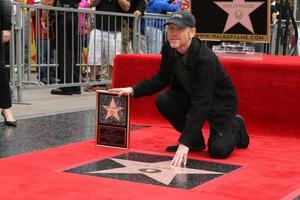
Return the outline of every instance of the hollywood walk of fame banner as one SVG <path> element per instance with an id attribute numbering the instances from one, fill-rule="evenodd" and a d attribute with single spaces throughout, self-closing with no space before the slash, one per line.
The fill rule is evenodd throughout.
<path id="1" fill-rule="evenodd" d="M 96 117 L 96 144 L 102 146 L 114 147 L 119 148 L 129 148 L 129 129 L 130 125 L 129 120 L 129 112 L 130 96 L 124 96 L 118 97 L 118 95 L 114 93 L 110 93 L 106 91 L 102 90 L 97 90 L 96 95 L 97 106 Z"/>
<path id="2" fill-rule="evenodd" d="M 270 39 L 270 5 L 269 0 L 200 0 L 191 0 L 191 10 L 196 19 L 196 24 L 197 32 L 196 36 L 203 40 L 222 41 L 232 41 L 249 42 L 268 43 Z"/>

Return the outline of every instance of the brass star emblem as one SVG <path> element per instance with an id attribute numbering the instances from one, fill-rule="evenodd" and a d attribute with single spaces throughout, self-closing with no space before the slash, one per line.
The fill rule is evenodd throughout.
<path id="1" fill-rule="evenodd" d="M 111 117 L 113 117 L 117 120 L 120 121 L 119 115 L 119 111 L 120 111 L 124 108 L 120 107 L 117 107 L 115 102 L 114 98 L 112 98 L 110 104 L 111 105 L 106 106 L 108 105 L 103 105 L 104 109 L 107 111 L 105 119 L 106 120 Z"/>

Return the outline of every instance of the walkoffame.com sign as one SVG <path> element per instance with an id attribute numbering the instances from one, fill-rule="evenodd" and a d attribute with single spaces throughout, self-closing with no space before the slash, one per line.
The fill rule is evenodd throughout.
<path id="1" fill-rule="evenodd" d="M 191 0 L 191 10 L 196 19 L 197 36 L 204 40 L 225 41 L 232 41 L 255 42 L 268 43 L 270 39 L 270 5 L 269 0 Z"/>

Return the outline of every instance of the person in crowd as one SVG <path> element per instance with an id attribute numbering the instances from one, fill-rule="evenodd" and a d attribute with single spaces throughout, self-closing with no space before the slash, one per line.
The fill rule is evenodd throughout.
<path id="1" fill-rule="evenodd" d="M 182 0 L 182 3 L 179 9 L 182 10 L 184 10 L 189 11 L 190 9 L 190 1 L 188 0 Z M 179 3 L 177 2 L 181 0 L 173 0 L 172 3 L 174 5 L 177 3 Z"/>
<path id="2" fill-rule="evenodd" d="M 161 49 L 163 36 L 163 27 L 164 21 L 159 19 L 148 19 L 146 23 L 146 39 L 147 43 L 148 53 L 159 53 Z M 163 12 L 173 12 L 179 9 L 181 5 L 182 1 L 182 0 L 179 1 L 174 5 L 167 0 L 149 0 L 148 3 L 146 10 L 147 13 L 161 14 Z"/>
<path id="3" fill-rule="evenodd" d="M 271 22 L 272 24 L 276 23 L 277 19 L 277 17 L 279 14 L 279 13 L 276 7 L 276 1 L 274 0 L 270 0 L 271 2 Z"/>
<path id="4" fill-rule="evenodd" d="M 41 18 L 40 21 L 40 25 L 39 29 L 37 45 L 38 47 L 38 63 L 43 65 L 48 64 L 55 64 L 55 25 L 55 19 L 54 12 L 50 12 L 46 10 L 42 10 L 40 13 Z M 43 66 L 45 67 L 40 67 L 40 80 L 45 84 L 50 84 L 57 83 L 56 76 L 56 67 L 54 66 Z M 53 5 L 54 1 L 55 0 L 41 0 L 41 4 L 44 5 L 49 6 Z M 49 50 L 49 57 L 48 54 L 48 48 Z"/>
<path id="5" fill-rule="evenodd" d="M 129 13 L 133 13 L 136 19 L 139 19 L 144 13 L 146 8 L 147 2 L 147 0 L 130 0 L 130 6 Z"/>
<path id="6" fill-rule="evenodd" d="M 122 17 L 111 15 L 98 15 L 97 13 L 95 23 L 96 27 L 90 32 L 89 48 L 88 55 L 88 64 L 91 68 L 91 81 L 95 81 L 97 77 L 95 72 L 99 69 L 99 73 L 100 75 L 99 80 L 104 81 L 109 81 L 109 71 L 113 64 L 113 59 L 116 54 L 120 54 L 122 49 L 122 39 L 121 35 L 122 23 Z M 91 7 L 96 7 L 96 11 L 116 12 L 121 13 L 128 13 L 130 9 L 130 0 L 92 0 L 89 2 Z M 87 91 L 91 91 L 98 88 L 98 85 L 91 85 L 84 89 Z"/>
<path id="7" fill-rule="evenodd" d="M 146 8 L 147 2 L 147 0 L 130 0 L 130 8 L 129 13 L 134 13 L 132 14 L 136 17 L 134 19 L 130 18 L 123 21 L 122 38 L 122 53 L 133 53 L 133 48 L 132 44 L 133 38 L 133 26 L 134 22 L 137 22 L 137 20 L 141 20 L 141 25 L 139 34 L 137 34 L 139 38 L 139 47 L 140 45 L 139 53 L 144 53 L 146 52 L 146 48 L 145 35 L 144 37 L 145 32 L 145 28 L 144 19 L 139 18 L 144 14 Z"/>
<path id="8" fill-rule="evenodd" d="M 243 118 L 236 114 L 237 110 L 237 94 L 230 78 L 220 64 L 217 57 L 209 48 L 202 44 L 200 40 L 195 37 L 196 29 L 195 27 L 196 21 L 193 15 L 189 12 L 180 10 L 172 13 L 166 24 L 167 34 L 168 41 L 163 45 L 160 69 L 155 75 L 138 83 L 131 87 L 119 88 L 114 88 L 107 91 L 120 95 L 131 95 L 136 98 L 153 94 L 163 90 L 156 100 L 156 104 L 159 111 L 171 124 L 180 134 L 178 141 L 178 145 L 166 147 L 166 151 L 171 152 L 176 152 L 171 163 L 172 166 L 181 167 L 186 165 L 189 151 L 202 151 L 206 146 L 202 132 L 202 128 L 206 119 L 210 125 L 210 133 L 208 141 L 208 151 L 211 157 L 219 159 L 225 159 L 231 154 L 235 147 L 242 148 L 247 148 L 249 144 L 249 138 Z M 163 89 L 169 86 L 168 90 Z"/>
<path id="9" fill-rule="evenodd" d="M 288 13 L 287 12 L 285 4 L 285 0 L 284 2 L 283 0 L 281 5 L 281 0 L 274 0 L 276 1 L 275 6 L 276 4 L 276 9 L 278 12 L 277 18 L 279 18 L 279 14 L 282 20 L 286 20 L 287 18 Z"/>
<path id="10" fill-rule="evenodd" d="M 32 18 L 33 26 L 35 30 L 33 30 L 37 39 L 36 46 L 37 44 L 37 52 L 38 58 L 37 62 L 39 65 L 39 70 L 38 77 L 39 81 L 45 84 L 52 84 L 57 82 L 56 77 L 56 66 L 47 66 L 55 63 L 55 31 L 54 29 L 55 25 L 54 21 L 55 21 L 54 17 L 49 16 L 49 11 L 45 10 L 40 10 L 37 12 L 31 12 Z M 37 1 L 29 0 L 26 2 L 29 4 L 40 4 L 48 6 L 52 6 L 55 0 L 42 0 L 37 3 Z M 48 54 L 48 48 L 49 50 L 49 57 Z M 38 19 L 35 18 L 38 17 Z M 48 71 L 49 68 L 49 73 Z"/>
<path id="11" fill-rule="evenodd" d="M 28 16 L 27 14 L 31 12 L 28 12 L 34 10 L 32 9 L 25 8 L 24 11 L 25 17 L 23 21 L 22 22 L 21 29 L 22 27 L 22 34 L 24 34 L 24 38 L 27 38 L 22 41 L 22 46 L 24 49 L 24 62 L 28 64 L 32 60 L 31 57 L 31 53 L 33 52 L 29 52 L 29 48 L 31 44 L 29 43 L 29 39 L 31 36 L 29 32 L 31 26 L 32 26 L 31 22 L 30 18 L 26 17 Z M 24 4 L 34 4 L 35 0 L 15 0 L 13 1 L 18 2 Z M 32 11 L 31 15 L 33 13 Z M 16 17 L 15 15 L 14 17 Z M 32 28 L 31 30 L 33 30 Z"/>
<path id="12" fill-rule="evenodd" d="M 59 67 L 58 67 L 60 83 L 64 84 L 65 83 L 79 83 L 80 67 L 77 65 L 78 61 L 78 50 L 77 46 L 78 36 L 78 17 L 77 13 L 67 12 L 58 12 L 57 29 L 57 38 L 58 48 L 57 46 L 58 63 Z M 56 95 L 64 95 L 81 94 L 81 90 L 80 86 L 73 86 L 69 87 L 65 86 L 64 87 L 56 88 L 51 90 L 51 94 Z M 53 5 L 55 6 L 67 8 L 77 9 L 79 4 L 80 0 L 54 0 Z"/>
<path id="13" fill-rule="evenodd" d="M 11 5 L 11 1 L 9 0 L 1 0 L 0 3 L 0 96 L 1 94 L 0 103 L 0 108 L 2 109 L 1 114 L 3 116 L 5 125 L 16 127 L 17 123 L 12 113 L 11 109 L 12 105 L 11 98 L 9 83 L 9 78 L 4 63 L 4 57 L 3 44 L 9 41 L 11 36 L 11 10 L 12 12 Z"/>

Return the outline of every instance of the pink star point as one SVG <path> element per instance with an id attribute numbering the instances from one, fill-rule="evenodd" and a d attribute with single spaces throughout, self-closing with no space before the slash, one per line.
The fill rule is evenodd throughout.
<path id="1" fill-rule="evenodd" d="M 105 120 L 111 117 L 113 117 L 117 120 L 120 121 L 119 116 L 119 111 L 120 111 L 124 108 L 120 107 L 117 107 L 115 102 L 114 98 L 112 98 L 110 104 L 111 105 L 106 106 L 108 105 L 103 105 L 104 109 L 107 111 L 106 115 Z"/>

